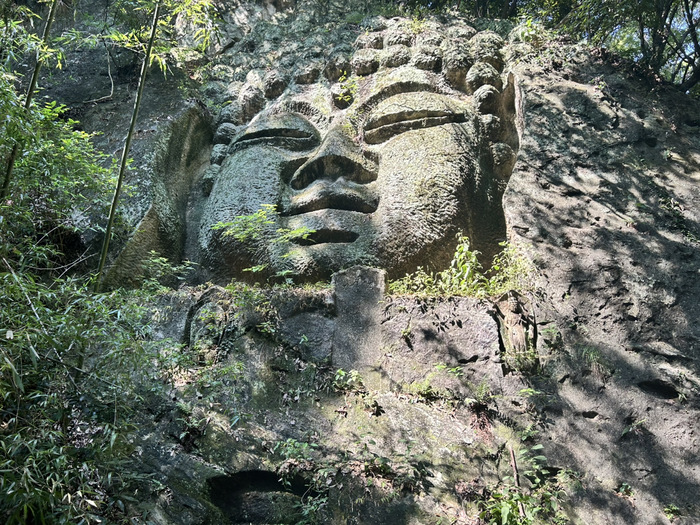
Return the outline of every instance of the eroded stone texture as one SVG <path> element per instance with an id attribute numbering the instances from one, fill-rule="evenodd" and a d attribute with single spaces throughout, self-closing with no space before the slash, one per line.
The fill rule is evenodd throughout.
<path id="1" fill-rule="evenodd" d="M 699 278 L 698 105 L 665 86 L 636 81 L 619 65 L 608 65 L 591 50 L 565 44 L 510 43 L 505 54 L 495 36 L 482 35 L 462 22 L 450 23 L 440 44 L 426 31 L 413 35 L 404 21 L 374 19 L 363 24 L 381 48 L 366 48 L 380 58 L 377 73 L 353 79 L 351 64 L 356 33 L 326 32 L 300 13 L 288 27 L 281 23 L 240 35 L 235 46 L 218 56 L 202 95 L 222 110 L 213 119 L 219 131 L 209 167 L 200 176 L 185 170 L 190 150 L 207 157 L 211 136 L 187 149 L 181 139 L 168 143 L 153 205 L 132 242 L 131 263 L 123 265 L 118 284 L 129 283 L 154 245 L 166 256 L 179 257 L 187 192 L 207 198 L 222 174 L 239 176 L 237 191 L 226 193 L 230 214 L 251 213 L 273 196 L 303 191 L 283 186 L 323 143 L 337 124 L 348 133 L 326 142 L 328 157 L 318 170 L 338 167 L 347 147 L 355 152 L 350 159 L 371 175 L 380 160 L 369 153 L 400 140 L 403 148 L 392 148 L 394 160 L 423 163 L 421 145 L 439 129 L 466 129 L 466 146 L 476 137 L 478 168 L 472 186 L 486 185 L 472 205 L 488 212 L 507 182 L 505 206 L 510 240 L 529 254 L 537 266 L 541 297 L 536 302 L 541 372 L 523 381 L 496 349 L 499 333 L 484 310 L 467 300 L 384 299 L 382 304 L 369 304 L 326 290 L 288 301 L 274 298 L 281 322 L 273 323 L 254 308 L 233 307 L 226 293 L 200 301 L 201 290 L 188 290 L 189 328 L 180 320 L 173 332 L 185 333 L 195 372 L 146 409 L 135 461 L 166 486 L 150 519 L 155 523 L 224 523 L 226 500 L 213 502 L 208 480 L 252 472 L 279 473 L 283 464 L 270 450 L 288 438 L 319 443 L 319 459 L 359 473 L 379 455 L 396 463 L 409 456 L 407 442 L 419 441 L 411 448 L 427 482 L 411 495 L 385 504 L 386 495 L 342 479 L 343 489 L 331 488 L 330 500 L 363 523 L 460 523 L 467 493 L 481 498 L 512 473 L 501 447 L 539 431 L 525 446 L 540 443 L 555 470 L 579 472 L 582 488 L 569 488 L 572 519 L 592 523 L 660 524 L 665 504 L 675 503 L 686 513 L 677 523 L 694 523 L 699 482 L 697 472 L 699 325 L 696 319 Z M 239 491 L 258 521 L 275 518 L 276 502 L 299 503 L 293 492 L 255 485 Z M 262 240 L 247 251 L 232 244 L 227 257 L 209 259 L 222 282 L 242 267 L 272 260 Z M 260 183 L 252 175 L 280 152 L 277 141 L 310 146 L 283 154 L 292 159 L 286 177 Z M 414 97 L 427 104 L 408 106 L 416 120 L 462 115 L 466 121 L 426 126 L 392 118 L 391 103 Z M 337 393 L 331 389 L 336 366 L 359 369 L 366 388 Z M 441 46 L 442 70 L 422 70 L 408 66 L 420 45 Z M 197 405 L 193 418 L 209 422 L 201 436 L 184 434 L 183 415 L 174 404 L 184 398 Z M 521 316 L 501 311 L 501 341 L 515 351 Z M 487 403 L 496 431 L 490 433 L 469 400 L 488 387 L 494 395 Z M 299 86 L 293 74 L 310 61 L 325 60 L 323 79 Z M 246 113 L 238 98 L 248 83 L 262 90 L 261 115 Z M 421 254 L 401 261 L 407 267 L 450 252 L 446 237 Z M 392 250 L 413 242 L 414 222 L 384 239 Z M 267 90 L 263 73 L 270 68 L 283 72 L 286 84 L 277 93 Z M 367 332 L 358 328 L 358 309 L 381 315 Z M 199 219 L 194 206 L 187 211 L 190 241 L 197 242 Z M 208 360 L 229 367 L 214 386 L 200 378 L 215 377 Z M 419 200 L 395 204 L 409 213 L 423 213 Z M 487 64 L 488 75 L 473 75 L 467 87 L 467 73 L 476 64 Z M 253 143 L 265 151 L 245 162 L 242 152 Z M 617 490 L 623 482 L 632 485 L 635 499 L 622 498 Z M 407 179 L 397 176 L 386 191 L 398 195 Z M 272 270 L 305 268 L 290 257 Z M 392 85 L 379 97 L 371 90 L 391 77 Z M 232 426 L 234 408 L 253 415 Z M 384 196 L 376 191 L 368 202 L 379 210 Z M 170 107 L 158 106 L 158 121 L 177 104 L 174 96 Z M 230 203 L 251 192 L 245 208 Z M 172 121 L 185 132 L 190 117 Z M 122 137 L 113 135 L 107 143 L 110 152 Z M 391 31 L 400 34 L 390 47 L 385 38 Z M 126 97 L 108 108 L 131 107 Z M 332 98 L 342 93 L 350 98 L 344 106 Z M 437 505 L 452 510 L 449 519 L 437 512 Z M 370 114 L 382 124 L 365 129 Z M 473 319 L 476 325 L 462 331 L 458 324 Z M 412 511 L 435 504 L 428 516 Z M 427 193 L 436 186 L 431 177 L 423 183 Z M 489 214 L 473 211 L 469 221 Z M 374 281 L 357 278 L 358 288 Z"/>

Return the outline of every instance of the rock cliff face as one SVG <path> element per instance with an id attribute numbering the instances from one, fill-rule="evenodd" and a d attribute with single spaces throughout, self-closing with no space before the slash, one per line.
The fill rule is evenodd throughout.
<path id="1" fill-rule="evenodd" d="M 571 48 L 565 49 L 515 68 L 522 88 L 522 120 L 521 152 L 503 202 L 511 238 L 527 248 L 538 268 L 548 314 L 564 336 L 566 351 L 554 366 L 551 377 L 558 398 L 546 412 L 559 414 L 547 431 L 561 458 L 567 457 L 587 472 L 594 485 L 610 494 L 623 483 L 635 486 L 632 502 L 613 497 L 584 504 L 590 522 L 603 522 L 611 511 L 634 523 L 658 523 L 658 511 L 671 500 L 687 498 L 698 485 L 698 466 L 692 451 L 698 447 L 697 394 L 699 335 L 697 324 L 699 198 L 698 104 L 666 87 L 636 81 L 627 69 L 596 54 L 581 55 Z"/>
<path id="2" fill-rule="evenodd" d="M 199 294 L 182 294 L 183 303 L 172 303 L 171 319 L 182 319 L 180 312 L 191 312 L 184 328 L 190 351 L 209 362 L 212 383 L 198 381 L 199 401 L 187 385 L 197 374 L 175 381 L 171 392 L 181 409 L 161 403 L 156 411 L 144 414 L 143 424 L 152 431 L 140 437 L 136 446 L 171 492 L 169 502 L 156 505 L 162 523 L 303 523 L 299 511 L 324 503 L 313 517 L 323 523 L 430 523 L 440 518 L 467 518 L 460 508 L 456 485 L 472 483 L 473 497 L 497 480 L 504 439 L 494 436 L 498 406 L 490 399 L 519 397 L 526 384 L 518 375 L 503 375 L 497 326 L 487 305 L 466 297 L 423 300 L 385 296 L 383 271 L 357 267 L 334 275 L 332 288 L 315 291 L 292 290 L 271 292 L 242 304 L 240 293 L 213 288 Z M 186 403 L 192 413 L 178 413 Z"/>
<path id="3" fill-rule="evenodd" d="M 171 257 L 202 257 L 209 269 L 199 279 L 214 278 L 225 284 L 236 264 L 257 264 L 261 248 L 223 253 L 226 270 L 218 272 L 201 219 L 215 213 L 205 204 L 223 171 L 241 166 L 228 158 L 238 142 L 274 138 L 325 141 L 335 117 L 372 92 L 366 79 L 378 71 L 410 66 L 426 78 L 411 78 L 391 96 L 420 91 L 457 100 L 469 110 L 424 108 L 402 120 L 374 116 L 380 124 L 365 126 L 357 163 L 375 162 L 373 132 L 397 133 L 390 125 L 409 121 L 432 139 L 438 129 L 473 122 L 463 142 L 476 152 L 459 173 L 472 172 L 472 189 L 485 188 L 467 211 L 454 212 L 460 227 L 474 234 L 494 228 L 476 244 L 487 253 L 502 236 L 515 245 L 537 267 L 536 289 L 525 297 L 538 366 L 521 373 L 503 357 L 511 339 L 505 326 L 519 308 L 466 298 L 392 297 L 386 293 L 384 271 L 350 264 L 379 263 L 395 275 L 419 265 L 446 266 L 453 249 L 454 224 L 440 224 L 439 232 L 392 270 L 393 253 L 378 259 L 369 242 L 362 257 L 349 257 L 325 288 L 270 290 L 244 286 L 183 288 L 161 299 L 156 329 L 184 345 L 162 357 L 168 387 L 150 395 L 133 439 L 139 471 L 156 476 L 162 488 L 139 502 L 155 523 L 383 523 L 478 523 L 479 505 L 505 486 L 513 490 L 513 462 L 525 471 L 531 463 L 513 453 L 541 444 L 549 466 L 543 490 L 567 492 L 559 522 L 586 523 L 664 523 L 680 509 L 675 523 L 697 523 L 700 468 L 697 457 L 700 428 L 700 191 L 700 105 L 670 88 L 637 78 L 633 70 L 595 50 L 508 33 L 478 33 L 468 21 L 365 19 L 335 6 L 222 6 L 225 28 L 209 60 L 201 95 L 210 111 L 152 88 L 135 160 L 150 196 L 131 204 L 133 221 L 142 225 L 118 259 L 111 277 L 116 284 L 135 275 L 146 250 L 155 249 Z M 279 116 L 278 101 L 287 99 L 313 127 L 278 125 L 252 129 L 260 110 Z M 129 109 L 88 104 L 84 108 L 85 124 L 94 126 Z M 322 267 L 332 256 L 312 260 L 310 276 L 326 277 L 338 268 Z M 295 159 L 285 177 L 291 180 L 309 158 Z M 364 112 L 344 128 L 352 141 Z M 277 270 L 308 268 L 304 264 L 273 267 Z M 411 221 L 397 237 L 410 237 Z M 520 481 L 530 491 L 533 476 Z M 440 190 L 430 181 L 425 192 Z M 451 37 L 461 45 L 443 46 Z"/>

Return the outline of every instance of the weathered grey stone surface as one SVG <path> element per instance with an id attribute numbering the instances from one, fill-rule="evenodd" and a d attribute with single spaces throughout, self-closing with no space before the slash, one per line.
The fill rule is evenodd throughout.
<path id="1" fill-rule="evenodd" d="M 547 427 L 555 453 L 586 473 L 586 490 L 574 498 L 585 522 L 659 523 L 664 520 L 659 511 L 670 501 L 687 501 L 682 523 L 692 523 L 699 509 L 690 496 L 700 485 L 700 468 L 693 452 L 698 445 L 698 392 L 700 336 L 697 312 L 700 289 L 699 201 L 700 145 L 697 124 L 700 109 L 695 102 L 665 86 L 651 86 L 588 50 L 570 46 L 551 48 L 543 61 L 533 48 L 518 43 L 511 51 L 530 55 L 513 73 L 520 78 L 522 113 L 521 149 L 503 201 L 511 239 L 525 246 L 540 270 L 539 284 L 546 293 L 547 313 L 563 336 L 566 352 L 552 364 L 552 387 L 558 400 L 544 411 L 554 419 Z M 622 482 L 634 486 L 634 496 L 627 501 L 615 492 Z M 655 353 L 661 347 L 678 351 L 682 359 Z"/>
<path id="2" fill-rule="evenodd" d="M 192 389 L 185 376 L 173 383 L 170 400 L 149 406 L 160 414 L 143 413 L 143 423 L 151 430 L 139 434 L 137 446 L 148 459 L 139 469 L 154 473 L 163 485 L 174 488 L 175 498 L 150 502 L 155 523 L 299 523 L 298 507 L 318 469 L 328 469 L 329 501 L 317 519 L 327 523 L 421 523 L 435 513 L 458 516 L 453 487 L 462 479 L 494 479 L 500 469 L 486 457 L 499 447 L 491 439 L 487 418 L 477 425 L 470 407 L 481 391 L 504 398 L 518 395 L 525 384 L 518 375 L 503 375 L 497 326 L 486 304 L 467 298 L 420 299 L 386 296 L 384 271 L 355 266 L 334 276 L 332 288 L 314 291 L 258 291 L 254 300 L 245 289 L 182 290 L 168 300 L 169 309 L 161 307 L 161 335 L 188 341 L 190 350 L 199 356 L 201 370 L 231 370 L 216 387 L 205 385 Z M 290 460 L 271 450 L 274 444 L 290 439 L 315 445 L 307 455 Z M 202 431 L 188 430 L 178 406 L 191 405 L 194 420 L 208 422 Z M 277 480 L 291 468 L 292 486 L 282 486 Z M 378 499 L 394 490 L 400 491 L 380 504 Z M 234 414 L 245 414 L 239 422 L 229 423 Z M 168 448 L 177 452 L 173 461 L 166 458 Z M 413 487 L 421 487 L 422 497 L 413 497 Z M 505 402 L 500 410 L 511 410 Z"/>

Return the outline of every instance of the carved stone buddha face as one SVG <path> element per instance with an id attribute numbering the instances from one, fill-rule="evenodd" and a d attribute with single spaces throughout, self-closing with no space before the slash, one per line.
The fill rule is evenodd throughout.
<path id="1" fill-rule="evenodd" d="M 476 250 L 504 239 L 500 198 L 513 162 L 517 142 L 509 113 L 512 101 L 502 94 L 502 76 L 489 62 L 472 59 L 453 72 L 440 53 L 445 47 L 429 49 L 438 58 L 427 66 L 415 57 L 426 48 L 413 49 L 405 44 L 386 45 L 392 34 L 386 31 L 375 35 L 382 48 L 361 48 L 349 64 L 357 74 L 308 84 L 293 83 L 281 95 L 270 101 L 248 122 L 232 130 L 224 159 L 217 170 L 200 225 L 199 248 L 214 278 L 240 277 L 244 268 L 264 264 L 269 273 L 288 271 L 305 279 L 327 278 L 332 273 L 359 263 L 384 268 L 392 278 L 419 267 L 446 268 L 454 252 L 457 232 L 468 234 Z M 276 209 L 249 239 L 239 240 L 212 226 L 254 213 L 265 205 L 274 205 Z M 289 241 L 278 240 L 282 233 L 300 228 L 314 233 Z M 470 84 L 469 74 L 480 66 L 486 73 L 475 71 Z M 243 101 L 241 113 L 248 111 Z"/>

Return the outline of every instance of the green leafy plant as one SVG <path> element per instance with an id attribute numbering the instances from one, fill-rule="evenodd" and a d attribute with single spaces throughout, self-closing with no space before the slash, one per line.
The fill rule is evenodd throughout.
<path id="1" fill-rule="evenodd" d="M 534 424 L 529 424 L 527 427 L 518 433 L 522 442 L 528 441 L 539 434 L 539 430 L 536 429 Z"/>
<path id="2" fill-rule="evenodd" d="M 345 70 L 338 80 L 340 87 L 340 91 L 336 98 L 339 101 L 349 104 L 353 101 L 359 88 L 359 78 L 355 75 L 349 76 Z"/>
<path id="3" fill-rule="evenodd" d="M 413 273 L 389 283 L 389 293 L 429 296 L 440 296 L 449 295 L 483 297 L 496 297 L 510 290 L 523 291 L 533 289 L 532 278 L 534 271 L 531 263 L 518 253 L 515 247 L 506 243 L 502 243 L 503 250 L 495 257 L 491 269 L 485 273 L 478 259 L 478 252 L 470 250 L 470 245 L 467 237 L 459 234 L 457 247 L 449 268 L 439 273 L 428 272 L 420 267 Z"/>
<path id="4" fill-rule="evenodd" d="M 506 477 L 495 489 L 489 490 L 489 495 L 485 500 L 480 502 L 481 511 L 479 517 L 490 524 L 499 525 L 529 525 L 535 523 L 546 523 L 561 524 L 568 523 L 568 519 L 560 510 L 560 501 L 565 495 L 562 481 L 558 477 L 553 477 L 545 465 L 547 459 L 538 452 L 544 447 L 536 445 L 528 449 L 521 450 L 518 455 L 518 462 L 527 466 L 523 472 L 529 486 L 516 482 L 516 478 Z"/>
<path id="5" fill-rule="evenodd" d="M 603 355 L 600 349 L 588 346 L 582 346 L 577 348 L 576 352 L 579 358 L 594 374 L 602 379 L 606 379 L 612 375 L 613 371 L 612 369 Z"/>
<path id="6" fill-rule="evenodd" d="M 677 518 L 681 517 L 681 511 L 679 507 L 673 503 L 665 505 L 663 510 L 665 515 L 669 521 L 673 522 Z"/>
<path id="7" fill-rule="evenodd" d="M 429 404 L 436 402 L 447 403 L 453 403 L 455 396 L 447 389 L 435 385 L 435 378 L 442 369 L 436 367 L 436 371 L 430 372 L 421 381 L 414 381 L 404 386 L 403 389 L 406 393 L 417 397 L 417 400 Z"/>
<path id="8" fill-rule="evenodd" d="M 376 489 L 381 503 L 386 503 L 400 497 L 404 492 L 418 492 L 425 489 L 424 483 L 428 473 L 412 450 L 411 439 L 403 441 L 406 447 L 405 453 L 397 453 L 392 458 L 370 451 L 365 443 L 358 461 L 354 462 L 361 468 L 360 475 L 364 482 L 367 489 L 372 488 Z M 376 444 L 372 439 L 368 444 Z"/>
<path id="9" fill-rule="evenodd" d="M 555 36 L 553 32 L 549 30 L 540 22 L 531 16 L 526 16 L 521 19 L 520 23 L 513 31 L 514 37 L 523 42 L 529 43 L 533 47 L 535 51 L 542 51 L 548 41 L 551 41 Z"/>
<path id="10" fill-rule="evenodd" d="M 487 273 L 488 281 L 487 291 L 489 296 L 499 296 L 511 290 L 521 292 L 525 292 L 534 289 L 534 279 L 535 269 L 531 261 L 523 256 L 515 245 L 505 242 L 500 244 L 502 250 L 494 258 L 491 268 Z"/>
<path id="11" fill-rule="evenodd" d="M 534 398 L 547 395 L 543 392 L 529 387 L 520 390 L 519 393 L 520 396 L 531 398 Z"/>
<path id="12" fill-rule="evenodd" d="M 276 206 L 268 204 L 263 204 L 261 208 L 254 213 L 249 215 L 236 216 L 233 221 L 227 222 L 220 222 L 213 226 L 214 230 L 225 229 L 224 236 L 231 236 L 240 242 L 247 242 L 258 238 L 263 235 L 263 232 L 266 226 L 274 224 L 273 216 L 276 212 Z"/>
<path id="13" fill-rule="evenodd" d="M 303 497 L 301 502 L 296 506 L 300 511 L 302 519 L 298 523 L 298 525 L 314 525 L 319 522 L 320 516 L 322 512 L 327 505 L 328 501 L 328 496 L 324 494 L 307 494 Z"/>
<path id="14" fill-rule="evenodd" d="M 297 460 L 312 461 L 314 457 L 313 451 L 319 447 L 316 443 L 302 442 L 292 438 L 289 438 L 285 440 L 276 442 L 273 448 L 273 452 L 279 454 L 283 459 L 287 460 L 292 459 Z"/>
<path id="15" fill-rule="evenodd" d="M 52 0 L 50 10 L 47 16 L 40 44 L 36 52 L 36 60 L 23 105 L 24 109 L 27 110 L 31 107 L 37 84 L 40 72 L 47 56 L 45 51 L 48 47 L 51 29 L 59 2 L 58 0 Z M 0 188 L 0 201 L 5 200 L 10 193 L 10 185 L 12 180 L 15 163 L 22 150 L 22 145 L 21 141 L 15 141 L 6 160 L 3 182 Z M 3 29 L 6 29 L 8 24 L 7 17 L 3 17 Z"/>
<path id="16" fill-rule="evenodd" d="M 466 400 L 467 404 L 475 405 L 481 407 L 486 407 L 488 404 L 494 397 L 491 391 L 488 381 L 484 380 L 477 385 L 469 384 L 469 387 L 474 398 Z"/>
<path id="17" fill-rule="evenodd" d="M 425 19 L 415 14 L 411 19 L 409 23 L 409 28 L 411 32 L 417 35 L 421 33 L 425 30 L 425 26 L 426 22 Z"/>
<path id="18" fill-rule="evenodd" d="M 443 392 L 433 386 L 430 378 L 425 378 L 424 380 L 412 382 L 406 386 L 406 392 L 419 397 L 423 402 L 430 403 L 444 398 L 445 396 Z"/>
<path id="19" fill-rule="evenodd" d="M 627 483 L 623 482 L 618 485 L 618 486 L 615 491 L 620 496 L 626 498 L 630 498 L 633 496 L 634 492 L 631 486 Z"/>
<path id="20" fill-rule="evenodd" d="M 328 522 L 324 517 L 324 511 L 328 502 L 328 491 L 336 485 L 335 477 L 338 471 L 338 467 L 329 461 L 316 460 L 318 445 L 314 443 L 300 441 L 291 438 L 275 443 L 273 450 L 285 461 L 278 469 L 280 480 L 286 487 L 291 489 L 293 477 L 298 481 L 301 476 L 304 480 L 306 489 L 299 502 L 294 505 L 299 512 L 299 518 L 294 522 L 303 525 L 312 525 Z"/>
<path id="21" fill-rule="evenodd" d="M 151 357 L 151 348 L 135 327 L 142 322 L 143 309 L 136 304 L 135 297 L 119 293 L 92 295 L 87 282 L 74 279 L 53 280 L 50 286 L 32 278 L 28 273 L 16 273 L 4 259 L 6 271 L 0 273 L 0 284 L 4 294 L 0 317 L 0 331 L 3 337 L 0 353 L 0 514 L 5 523 L 15 524 L 35 522 L 72 523 L 95 521 L 106 507 L 112 478 L 129 478 L 123 469 L 127 450 L 122 443 L 122 437 L 128 428 L 129 400 L 137 398 L 135 382 L 149 371 L 145 364 Z"/>
<path id="22" fill-rule="evenodd" d="M 464 374 L 463 371 L 463 367 L 459 366 L 450 367 L 443 363 L 439 363 L 434 366 L 436 370 L 443 371 L 443 370 L 457 378 L 461 378 Z"/>
<path id="23" fill-rule="evenodd" d="M 167 258 L 159 256 L 157 252 L 151 250 L 148 257 L 143 264 L 144 277 L 143 288 L 150 292 L 158 292 L 165 291 L 169 289 L 168 285 L 172 286 L 176 283 L 184 280 L 187 276 L 194 268 L 196 264 L 189 261 L 185 261 L 180 264 L 173 264 Z"/>
<path id="24" fill-rule="evenodd" d="M 481 272 L 482 268 L 477 258 L 478 252 L 470 250 L 469 239 L 460 235 L 458 244 L 449 269 L 439 274 L 439 285 L 444 291 L 453 295 L 479 295 L 486 287 L 488 282 L 485 277 Z"/>
<path id="25" fill-rule="evenodd" d="M 639 433 L 644 428 L 644 424 L 647 422 L 646 418 L 637 420 L 632 423 L 624 428 L 620 436 L 623 437 L 629 434 Z"/>
<path id="26" fill-rule="evenodd" d="M 295 254 L 290 244 L 301 240 L 310 241 L 309 237 L 316 231 L 303 226 L 295 229 L 283 228 L 272 229 L 271 226 L 277 223 L 279 214 L 275 205 L 264 204 L 254 214 L 236 216 L 232 222 L 219 222 L 211 228 L 215 230 L 224 230 L 223 235 L 233 237 L 241 243 L 266 242 L 284 246 L 287 251 L 281 258 L 289 258 Z M 261 272 L 267 269 L 266 263 L 244 269 L 244 271 Z M 289 270 L 278 271 L 275 276 L 285 278 L 291 281 Z"/>
<path id="27" fill-rule="evenodd" d="M 516 525 L 533 523 L 540 511 L 537 499 L 530 495 L 522 492 L 512 485 L 505 485 L 490 494 L 489 498 L 483 505 L 484 509 L 480 514 L 480 519 L 487 519 L 489 523 L 504 525 Z M 527 509 L 522 517 L 519 513 L 519 507 L 521 505 Z"/>
<path id="28" fill-rule="evenodd" d="M 182 445 L 186 451 L 190 451 L 195 445 L 196 440 L 204 435 L 207 427 L 210 421 L 210 418 L 201 414 L 193 409 L 189 404 L 180 401 L 177 405 L 180 415 L 177 420 L 182 428 L 178 436 L 178 440 Z"/>
<path id="29" fill-rule="evenodd" d="M 357 370 L 350 370 L 349 372 L 339 368 L 335 373 L 333 381 L 333 388 L 339 392 L 363 392 L 365 389 L 361 376 Z"/>
<path id="30" fill-rule="evenodd" d="M 13 263 L 18 271 L 26 270 L 65 273 L 85 262 L 78 239 L 79 215 L 88 216 L 100 211 L 111 180 L 111 171 L 103 166 L 107 158 L 95 150 L 91 142 L 92 135 L 73 129 L 78 125 L 76 121 L 64 118 L 66 107 L 52 102 L 40 107 L 33 105 L 26 111 L 15 114 L 9 111 L 11 122 L 0 122 L 0 158 L 4 158 L 19 140 L 23 143 L 23 153 L 15 162 L 11 198 L 0 200 L 0 256 Z M 0 108 L 16 108 L 19 104 L 19 98 L 12 85 L 12 77 L 0 73 Z"/>

